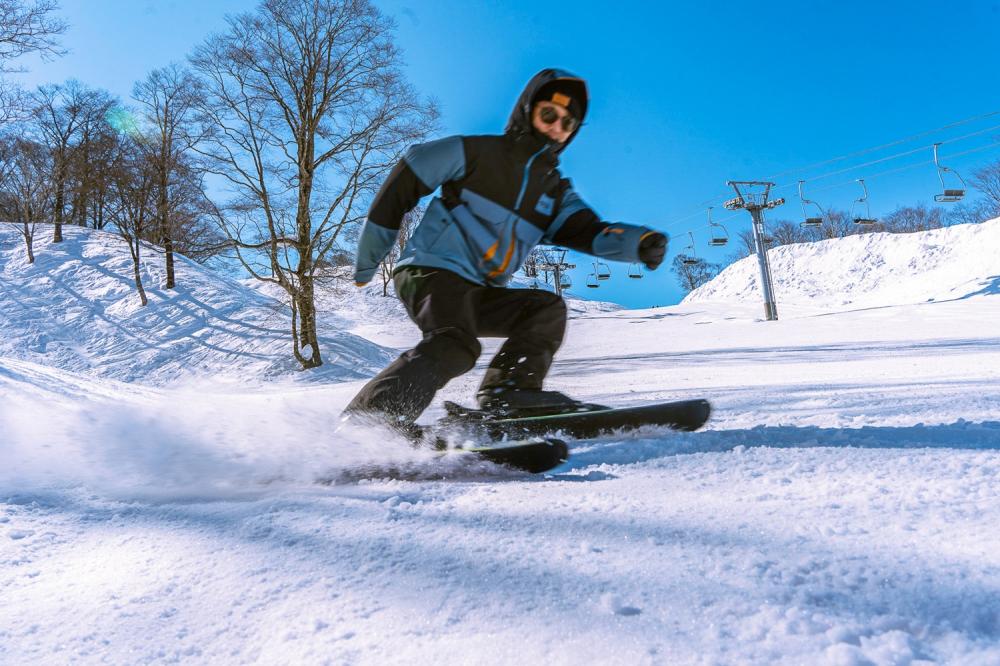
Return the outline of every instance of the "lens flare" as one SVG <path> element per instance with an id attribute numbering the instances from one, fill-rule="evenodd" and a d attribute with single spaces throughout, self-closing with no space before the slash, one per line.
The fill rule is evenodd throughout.
<path id="1" fill-rule="evenodd" d="M 137 137 L 141 134 L 134 116 L 131 112 L 124 108 L 120 107 L 113 107 L 106 112 L 105 117 L 106 122 L 117 132 L 121 134 L 126 134 L 133 137 Z"/>

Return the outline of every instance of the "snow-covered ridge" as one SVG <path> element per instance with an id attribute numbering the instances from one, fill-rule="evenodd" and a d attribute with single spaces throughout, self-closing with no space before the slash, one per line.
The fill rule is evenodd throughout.
<path id="1" fill-rule="evenodd" d="M 36 263 L 28 265 L 23 241 L 13 224 L 0 224 L 0 356 L 27 361 L 87 375 L 157 385 L 204 377 L 251 383 L 279 377 L 301 377 L 291 353 L 288 308 L 279 300 L 209 270 L 181 256 L 176 256 L 177 289 L 165 291 L 163 259 L 151 246 L 146 246 L 141 274 L 150 304 L 142 308 L 134 287 L 131 258 L 124 242 L 113 234 L 76 227 L 64 227 L 64 243 L 51 243 L 51 228 L 41 229 L 35 240 Z M 326 363 L 319 373 L 307 373 L 311 379 L 354 379 L 370 375 L 391 359 L 391 351 L 347 331 L 338 318 L 320 320 L 320 338 Z"/>
<path id="2" fill-rule="evenodd" d="M 777 304 L 789 303 L 833 310 L 856 307 L 897 305 L 960 299 L 982 294 L 1000 293 L 1000 222 L 1000 218 L 979 224 L 967 224 L 908 234 L 877 233 L 776 247 L 768 252 Z M 752 255 L 729 266 L 712 281 L 690 293 L 682 303 L 710 301 L 761 302 L 758 262 Z"/>

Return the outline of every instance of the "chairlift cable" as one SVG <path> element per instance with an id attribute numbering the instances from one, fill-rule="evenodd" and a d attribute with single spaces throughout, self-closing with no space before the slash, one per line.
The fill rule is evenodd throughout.
<path id="1" fill-rule="evenodd" d="M 923 131 L 905 138 L 877 146 L 865 149 L 803 167 L 787 170 L 770 177 L 766 180 L 771 180 L 781 176 L 840 161 L 911 141 L 917 138 L 979 120 L 1000 115 L 1000 111 L 993 111 L 950 123 L 934 129 Z M 917 149 L 909 150 L 866 163 L 812 177 L 804 180 L 808 182 L 833 176 L 912 154 L 925 150 L 934 144 L 930 144 Z M 705 206 L 710 205 L 720 205 L 731 197 L 726 196 L 715 199 L 710 199 L 700 203 L 697 210 L 683 216 L 676 218 L 661 228 L 668 229 L 675 227 L 682 222 L 702 214 Z M 936 142 L 942 145 L 971 138 L 1000 128 L 999 124 L 960 136 Z M 773 187 L 772 191 L 794 186 L 795 182 Z"/>
<path id="2" fill-rule="evenodd" d="M 877 178 L 920 167 L 924 167 L 935 164 L 932 159 L 866 175 L 864 180 L 869 181 Z M 1000 141 L 956 153 L 948 155 L 950 160 L 992 148 L 1000 147 Z M 812 190 L 812 193 L 823 192 L 843 187 L 857 183 L 858 179 L 852 179 Z M 719 223 L 741 217 L 740 213 L 735 213 L 716 221 Z M 710 225 L 701 225 L 693 228 L 693 230 L 700 230 L 704 228 L 711 228 Z"/>
<path id="3" fill-rule="evenodd" d="M 865 175 L 866 180 L 870 180 L 880 177 L 919 167 L 924 167 L 935 164 L 933 160 L 927 160 L 918 162 L 871 174 Z M 1000 140 L 987 145 L 948 155 L 952 159 L 1000 146 Z M 845 186 L 855 182 L 858 179 L 853 179 L 849 181 L 845 181 L 813 190 L 813 192 L 821 192 Z"/>
<path id="4" fill-rule="evenodd" d="M 788 170 L 769 176 L 764 180 L 773 180 L 789 174 L 803 171 L 852 158 L 908 142 L 926 135 L 945 130 L 994 116 L 1000 115 L 999 110 L 953 122 L 934 129 L 928 130 L 878 146 L 864 149 L 812 164 Z"/>
<path id="5" fill-rule="evenodd" d="M 841 161 L 905 143 L 926 135 L 960 126 L 978 120 L 1000 115 L 1000 111 L 994 111 L 950 123 L 937 128 L 917 133 L 888 143 L 854 152 L 795 169 L 787 170 L 771 176 L 769 180 L 781 176 Z M 846 168 L 818 175 L 804 180 L 808 182 L 831 177 L 911 155 L 932 148 L 934 143 Z M 729 197 L 707 200 L 701 203 L 698 210 L 678 218 L 665 225 L 660 226 L 664 229 L 672 229 L 687 220 L 700 215 L 706 205 L 723 204 Z M 866 175 L 869 180 L 915 168 L 924 167 L 935 162 L 929 160 Z M 995 125 L 956 137 L 936 142 L 939 146 L 967 139 L 1000 129 L 1000 125 Z M 953 159 L 999 146 L 1000 142 L 995 142 L 949 155 L 949 159 Z M 854 183 L 857 179 L 811 190 L 813 193 L 826 191 Z M 772 191 L 794 186 L 796 182 L 775 186 Z M 718 221 L 723 222 L 739 217 L 735 213 Z M 695 227 L 699 229 L 706 228 L 711 229 L 711 224 Z"/>
<path id="6" fill-rule="evenodd" d="M 801 179 L 805 182 L 811 182 L 853 171 L 921 152 L 933 148 L 934 144 L 928 144 L 864 163 L 841 169 L 816 176 L 806 179 Z M 935 143 L 942 145 L 971 138 L 994 130 L 1000 129 L 1000 124 L 961 136 Z M 788 183 L 783 185 L 775 186 L 772 190 L 784 189 L 793 186 L 793 183 Z"/>
<path id="7" fill-rule="evenodd" d="M 909 136 L 877 146 L 860 150 L 802 167 L 785 170 L 766 179 L 773 180 L 786 175 L 838 162 L 895 146 L 931 134 L 995 116 L 1000 115 L 1000 111 L 991 111 L 952 122 L 933 129 L 925 130 Z M 703 201 L 698 204 L 698 209 L 675 219 L 662 227 L 669 230 L 686 220 L 700 215 L 706 206 L 721 204 L 730 199 L 729 195 L 725 195 Z M 943 144 L 959 141 L 1000 128 L 999 125 L 958 137 L 937 142 Z M 815 180 L 826 177 L 831 174 L 826 174 L 803 180 Z M 897 155 L 901 157 L 913 153 L 907 152 Z M 780 189 L 789 185 L 783 185 L 773 189 Z"/>

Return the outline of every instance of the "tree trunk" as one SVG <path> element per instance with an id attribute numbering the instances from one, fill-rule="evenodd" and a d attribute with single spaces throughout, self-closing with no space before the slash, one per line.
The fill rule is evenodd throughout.
<path id="1" fill-rule="evenodd" d="M 55 202 L 54 211 L 54 229 L 53 242 L 57 243 L 63 241 L 62 228 L 63 207 L 65 200 L 64 185 L 60 177 L 56 184 Z"/>
<path id="2" fill-rule="evenodd" d="M 134 279 L 137 290 L 140 297 L 142 306 L 148 306 L 148 301 L 142 282 L 140 268 L 140 242 L 137 237 L 133 242 L 133 251 L 132 251 L 134 275 Z"/>
<path id="3" fill-rule="evenodd" d="M 295 302 L 293 317 L 298 320 L 297 333 L 297 356 L 304 369 L 320 367 L 323 363 L 318 342 L 314 296 L 313 279 L 307 276 L 301 279 L 299 292 L 293 297 Z M 304 353 L 307 350 L 311 353 L 308 357 Z"/>
<path id="4" fill-rule="evenodd" d="M 103 194 L 100 199 L 96 204 L 95 213 L 94 228 L 98 230 L 102 230 L 106 227 L 105 214 L 105 206 Z"/>
<path id="5" fill-rule="evenodd" d="M 33 251 L 33 233 L 29 228 L 28 223 L 24 222 L 24 226 L 23 235 L 25 242 L 28 261 L 29 264 L 34 264 L 35 258 Z"/>
<path id="6" fill-rule="evenodd" d="M 89 193 L 85 188 L 80 194 L 77 202 L 74 208 L 74 216 L 73 223 L 82 227 L 86 227 L 87 211 L 89 207 Z"/>
<path id="7" fill-rule="evenodd" d="M 163 245 L 165 252 L 166 274 L 166 289 L 175 289 L 175 278 L 174 259 L 172 239 L 168 232 L 168 234 L 163 241 Z"/>
<path id="8" fill-rule="evenodd" d="M 312 163 L 313 155 L 313 146 L 309 142 L 306 147 L 304 157 L 300 160 L 297 216 L 296 225 L 298 241 L 298 262 L 295 273 L 299 286 L 296 297 L 298 301 L 296 306 L 299 316 L 299 345 L 302 351 L 308 348 L 311 352 L 311 356 L 306 358 L 301 352 L 299 360 L 305 370 L 323 365 L 317 336 L 314 280 L 312 274 L 313 264 L 312 224 L 310 211 L 311 193 L 314 173 L 300 165 Z"/>
<path id="9" fill-rule="evenodd" d="M 165 168 L 161 168 L 159 190 L 159 194 L 157 202 L 157 214 L 161 241 L 165 254 L 166 280 L 165 289 L 175 289 L 175 277 L 173 248 L 171 228 L 169 221 L 168 180 Z"/>

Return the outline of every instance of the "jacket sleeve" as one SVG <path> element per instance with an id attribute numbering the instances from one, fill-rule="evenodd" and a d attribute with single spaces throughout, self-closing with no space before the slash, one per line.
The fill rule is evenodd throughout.
<path id="1" fill-rule="evenodd" d="M 453 136 L 426 143 L 410 146 L 403 158 L 393 169 L 374 198 L 359 240 L 354 279 L 356 284 L 363 285 L 370 281 L 397 238 L 403 216 L 415 207 L 421 198 L 431 193 L 444 183 L 462 177 L 466 168 L 465 154 L 462 137 Z"/>
<path id="2" fill-rule="evenodd" d="M 655 231 L 646 227 L 622 223 L 605 222 L 583 201 L 567 180 L 557 215 L 543 238 L 542 242 L 555 244 L 606 259 L 625 262 L 639 262 L 638 250 L 641 239 Z"/>

